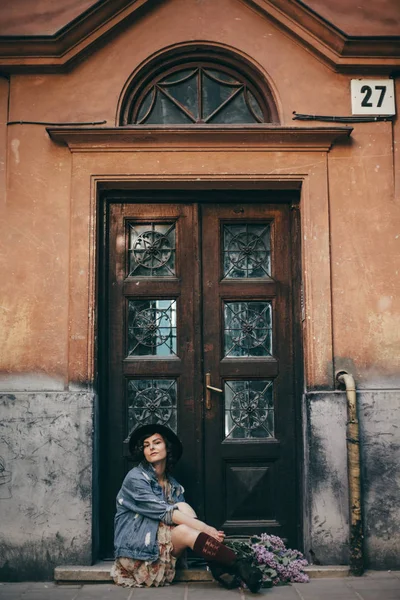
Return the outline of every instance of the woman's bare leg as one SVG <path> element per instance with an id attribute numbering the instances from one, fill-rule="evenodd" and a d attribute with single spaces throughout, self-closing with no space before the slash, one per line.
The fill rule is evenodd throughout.
<path id="1" fill-rule="evenodd" d="M 183 513 L 191 517 L 196 518 L 197 518 L 197 516 L 195 512 L 191 506 L 185 502 L 178 502 L 177 505 L 178 509 Z"/>
<path id="2" fill-rule="evenodd" d="M 171 553 L 175 556 L 179 556 L 185 549 L 189 547 L 193 548 L 194 542 L 199 532 L 186 525 L 180 525 L 175 527 L 172 533 L 172 540 L 174 551 Z M 184 514 L 193 518 L 198 518 L 195 512 L 190 505 L 184 502 L 178 502 L 177 506 L 180 512 Z M 193 536 L 183 529 L 180 528 L 186 528 L 190 531 L 196 533 L 193 540 Z"/>
<path id="3" fill-rule="evenodd" d="M 177 557 L 187 548 L 193 549 L 194 544 L 200 532 L 186 525 L 181 524 L 176 526 L 173 530 L 171 534 L 171 538 L 173 547 L 172 555 Z"/>

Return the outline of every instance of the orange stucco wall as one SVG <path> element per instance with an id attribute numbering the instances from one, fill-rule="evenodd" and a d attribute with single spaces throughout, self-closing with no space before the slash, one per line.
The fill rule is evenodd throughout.
<path id="1" fill-rule="evenodd" d="M 72 156 L 70 150 L 51 141 L 42 125 L 9 125 L 7 135 L 1 123 L 0 140 L 2 153 L 7 162 L 7 181 L 1 232 L 3 246 L 1 328 L 3 332 L 0 360 L 3 379 L 40 377 L 53 390 L 91 377 L 91 367 L 81 365 L 85 353 L 89 363 L 93 332 L 89 325 L 71 332 L 71 323 L 87 324 L 91 299 L 82 303 L 72 290 L 89 288 L 94 262 L 87 262 L 95 249 L 90 247 L 92 175 L 132 178 L 140 172 L 153 177 L 183 172 L 225 177 L 224 173 L 239 171 L 248 174 L 308 173 L 323 169 L 316 180 L 328 202 L 323 219 L 318 217 L 318 187 L 314 187 L 312 203 L 302 199 L 303 247 L 303 261 L 306 296 L 305 333 L 310 351 L 305 354 L 308 387 L 331 386 L 333 369 L 349 367 L 362 386 L 394 387 L 398 372 L 397 332 L 400 326 L 400 303 L 398 265 L 400 237 L 400 214 L 398 200 L 394 194 L 395 167 L 400 161 L 393 156 L 393 139 L 400 139 L 397 122 L 355 124 L 351 144 L 337 145 L 325 156 L 313 154 L 307 164 L 305 154 L 260 153 L 256 155 L 227 153 L 216 156 L 195 153 L 150 155 L 108 153 Z M 335 73 L 298 42 L 247 5 L 235 0 L 171 0 L 154 9 L 126 28 L 66 74 L 11 75 L 8 101 L 8 82 L 0 80 L 0 108 L 3 119 L 9 102 L 8 120 L 59 122 L 105 121 L 114 127 L 122 89 L 134 70 L 151 55 L 173 44 L 195 41 L 205 41 L 229 47 L 249 58 L 271 85 L 282 125 L 293 126 L 292 112 L 335 115 L 350 115 L 350 76 Z M 324 282 L 324 304 L 318 288 L 318 253 L 329 259 L 331 295 Z M 323 328 L 327 318 L 334 328 Z M 313 286 L 308 288 L 308 280 L 313 277 Z"/>
<path id="2" fill-rule="evenodd" d="M 394 196 L 394 168 L 391 123 L 357 124 L 352 136 L 353 142 L 350 148 L 340 151 L 333 149 L 329 158 L 329 181 L 331 216 L 331 242 L 334 351 L 336 369 L 347 368 L 356 375 L 359 385 L 369 387 L 396 387 L 399 382 L 399 262 L 400 237 L 399 198 Z"/>

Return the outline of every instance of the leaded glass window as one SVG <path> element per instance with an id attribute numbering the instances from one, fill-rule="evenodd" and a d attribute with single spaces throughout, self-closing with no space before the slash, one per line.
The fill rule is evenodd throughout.
<path id="1" fill-rule="evenodd" d="M 128 300 L 128 356 L 148 356 L 167 357 L 172 355 L 176 355 L 177 349 L 176 302 L 176 300 L 162 299 L 157 300 Z"/>
<path id="2" fill-rule="evenodd" d="M 144 91 L 133 110 L 127 124 L 131 123 L 140 125 L 173 124 L 187 125 L 192 124 L 242 124 L 261 123 L 267 121 L 258 92 L 244 77 L 230 69 L 226 69 L 215 65 L 198 64 L 175 69 L 166 74 L 159 75 Z"/>
<path id="3" fill-rule="evenodd" d="M 274 416 L 273 383 L 271 380 L 233 380 L 229 381 L 225 381 L 224 387 L 225 409 L 225 438 L 229 439 L 256 438 L 267 438 L 274 437 Z"/>
<path id="4" fill-rule="evenodd" d="M 129 223 L 129 276 L 156 277 L 176 276 L 175 265 L 175 254 L 176 250 L 175 241 L 175 223 Z"/>
<path id="5" fill-rule="evenodd" d="M 224 302 L 224 357 L 264 357 L 272 355 L 272 307 L 270 302 L 258 301 Z"/>
<path id="6" fill-rule="evenodd" d="M 270 224 L 258 224 L 242 223 L 240 224 L 227 224 L 223 226 L 223 276 L 227 278 L 269 278 L 271 273 L 270 240 Z"/>
<path id="7" fill-rule="evenodd" d="M 168 426 L 175 432 L 177 432 L 177 383 L 175 379 L 132 379 L 128 381 L 128 428 L 129 432 L 145 424 L 160 424 Z"/>

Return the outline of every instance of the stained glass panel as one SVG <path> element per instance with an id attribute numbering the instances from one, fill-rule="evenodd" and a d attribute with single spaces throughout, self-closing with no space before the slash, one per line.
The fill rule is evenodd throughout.
<path id="1" fill-rule="evenodd" d="M 168 85 L 172 84 L 179 83 L 186 80 L 196 73 L 197 69 L 182 69 L 175 72 L 162 79 L 159 83 L 163 85 Z"/>
<path id="2" fill-rule="evenodd" d="M 192 77 L 184 78 L 183 81 L 169 85 L 165 84 L 159 87 L 163 90 L 188 110 L 195 120 L 199 119 L 198 110 L 198 85 L 197 76 L 193 75 Z"/>
<path id="3" fill-rule="evenodd" d="M 203 118 L 207 119 L 224 103 L 230 98 L 231 98 L 238 89 L 243 86 L 238 82 L 234 85 L 226 83 L 222 80 L 217 80 L 213 77 L 207 76 L 207 72 L 204 71 L 202 81 L 203 107 Z"/>
<path id="4" fill-rule="evenodd" d="M 224 357 L 263 357 L 272 355 L 272 307 L 270 302 L 256 301 L 241 302 L 224 302 Z"/>
<path id="5" fill-rule="evenodd" d="M 250 224 L 242 223 L 244 224 L 224 225 L 223 232 L 223 275 L 227 278 L 269 278 L 271 273 L 270 232 L 270 224 Z"/>
<path id="6" fill-rule="evenodd" d="M 224 387 L 225 407 L 225 438 L 230 439 L 267 438 L 274 437 L 274 415 L 273 382 L 270 380 L 243 380 L 237 381 L 233 380 L 231 381 L 225 381 Z"/>
<path id="7" fill-rule="evenodd" d="M 175 223 L 129 223 L 129 276 L 154 277 L 167 277 L 176 275 L 175 268 Z"/>
<path id="8" fill-rule="evenodd" d="M 250 106 L 251 109 L 259 121 L 262 122 L 263 118 L 263 115 L 259 104 L 255 97 L 251 92 L 252 91 L 248 90 L 247 95 L 248 102 Z"/>
<path id="9" fill-rule="evenodd" d="M 232 99 L 227 102 L 225 106 L 209 119 L 209 124 L 242 124 L 258 122 L 251 113 L 245 100 L 245 91 L 243 89 L 235 95 Z"/>
<path id="10" fill-rule="evenodd" d="M 237 85 L 241 85 L 240 81 L 239 81 L 231 76 L 224 72 L 212 69 L 207 69 L 203 71 L 206 75 L 210 76 L 216 80 L 222 83 L 229 84 Z"/>
<path id="11" fill-rule="evenodd" d="M 137 120 L 139 122 L 143 121 L 148 115 L 155 99 L 155 95 L 156 89 L 152 88 L 146 95 L 140 106 L 140 110 L 138 111 Z"/>
<path id="12" fill-rule="evenodd" d="M 156 89 L 155 94 L 155 100 L 148 116 L 143 122 L 147 124 L 183 124 L 181 125 L 190 124 L 193 122 L 172 100 L 164 95 L 160 90 Z"/>
<path id="13" fill-rule="evenodd" d="M 175 432 L 177 432 L 177 382 L 173 379 L 132 379 L 128 381 L 128 428 L 129 432 L 145 424 L 160 424 L 168 426 Z"/>
<path id="14" fill-rule="evenodd" d="M 236 78 L 222 70 L 212 69 L 198 65 L 194 68 L 185 68 L 178 70 L 167 76 L 160 75 L 141 101 L 136 111 L 136 116 L 134 120 L 135 124 L 174 124 L 179 125 L 212 123 L 217 124 L 240 124 L 264 122 L 264 117 L 262 108 L 246 82 L 240 76 Z"/>
<path id="15" fill-rule="evenodd" d="M 128 356 L 153 356 L 162 357 L 176 355 L 177 349 L 176 304 L 175 300 L 128 300 Z"/>

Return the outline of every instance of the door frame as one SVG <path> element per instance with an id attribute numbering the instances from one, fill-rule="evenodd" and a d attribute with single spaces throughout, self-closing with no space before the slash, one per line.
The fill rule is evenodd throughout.
<path id="1" fill-rule="evenodd" d="M 104 442 L 106 438 L 106 421 L 104 417 L 107 398 L 108 381 L 107 356 L 106 350 L 108 346 L 107 313 L 108 232 L 107 227 L 107 206 L 111 203 L 188 203 L 200 201 L 204 203 L 243 202 L 245 197 L 248 202 L 264 204 L 290 204 L 291 262 L 293 286 L 293 312 L 292 329 L 294 370 L 293 368 L 294 406 L 296 468 L 296 497 L 297 547 L 303 551 L 304 478 L 302 420 L 301 403 L 304 383 L 302 317 L 302 289 L 300 207 L 300 193 L 298 189 L 285 188 L 277 190 L 248 188 L 238 185 L 233 189 L 226 190 L 226 186 L 219 190 L 215 189 L 215 182 L 212 190 L 199 186 L 192 186 L 191 189 L 177 188 L 164 189 L 150 183 L 145 189 L 124 189 L 124 184 L 113 182 L 112 186 L 99 186 L 97 207 L 98 207 L 96 240 L 98 249 L 97 260 L 97 281 L 96 292 L 97 320 L 95 384 L 98 394 L 98 409 L 95 413 L 95 447 L 94 474 L 98 474 L 94 485 L 93 528 L 93 558 L 103 558 L 103 536 L 101 530 L 102 515 L 101 492 L 106 484 L 104 474 L 101 469 L 107 449 Z M 203 471 L 199 476 L 204 490 L 204 461 Z M 204 453 L 204 437 L 202 432 L 201 439 L 202 449 Z M 200 503 L 204 512 L 204 494 Z"/>
<path id="2" fill-rule="evenodd" d="M 335 390 L 334 367 L 330 203 L 336 200 L 329 186 L 329 167 L 332 159 L 342 155 L 349 143 L 352 128 L 345 126 L 272 127 L 263 125 L 248 127 L 150 127 L 146 128 L 50 127 L 47 131 L 52 142 L 58 144 L 60 154 L 70 161 L 70 188 L 63 191 L 70 200 L 66 225 L 69 229 L 69 304 L 68 308 L 67 377 L 69 388 L 92 394 L 94 435 L 87 442 L 92 444 L 93 454 L 91 511 L 93 561 L 99 554 L 99 489 L 97 483 L 100 470 L 99 447 L 98 350 L 98 304 L 100 248 L 99 230 L 101 196 L 104 190 L 249 190 L 296 190 L 300 193 L 301 245 L 304 298 L 300 339 L 304 348 L 304 357 L 299 380 L 304 381 L 305 391 Z M 308 470 L 304 468 L 299 476 L 301 485 L 304 548 L 310 548 L 312 540 L 310 482 Z M 307 437 L 307 408 L 304 398 L 303 458 L 307 464 L 309 445 Z"/>

